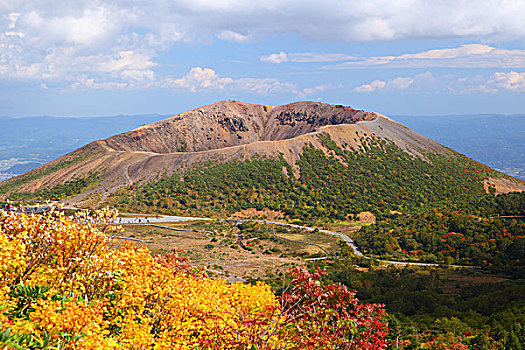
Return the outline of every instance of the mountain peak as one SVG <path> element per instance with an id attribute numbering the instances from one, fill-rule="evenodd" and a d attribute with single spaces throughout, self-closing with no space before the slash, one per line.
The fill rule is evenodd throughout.
<path id="1" fill-rule="evenodd" d="M 304 134 L 316 131 L 322 126 L 344 124 L 354 124 L 360 121 L 376 119 L 375 114 L 362 111 L 340 105 L 336 106 L 318 102 L 302 101 L 274 107 L 265 105 L 252 104 L 238 101 L 226 100 L 191 110 L 154 123 L 142 126 L 132 131 L 114 136 L 106 140 L 108 146 L 115 150 L 122 151 L 142 151 L 160 153 L 203 151 L 246 144 L 263 140 L 272 141 L 288 139 Z"/>

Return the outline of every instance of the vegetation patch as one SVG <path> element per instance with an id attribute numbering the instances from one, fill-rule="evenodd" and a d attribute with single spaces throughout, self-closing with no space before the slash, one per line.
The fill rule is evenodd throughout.
<path id="1" fill-rule="evenodd" d="M 497 217 L 491 218 L 485 218 L 467 214 L 461 211 L 434 210 L 408 215 L 400 215 L 390 219 L 386 219 L 377 224 L 361 228 L 357 233 L 356 243 L 364 252 L 373 254 L 386 259 L 395 259 L 436 263 L 474 265 L 492 269 L 502 269 L 509 273 L 513 271 L 524 277 L 525 265 L 524 255 L 525 247 L 525 223 L 516 220 Z M 497 199 L 507 203 L 508 195 L 502 195 Z M 523 202 L 524 195 L 515 194 L 511 197 L 520 197 Z"/>
<path id="2" fill-rule="evenodd" d="M 41 178 L 45 176 L 53 173 L 57 171 L 76 164 L 81 162 L 96 155 L 101 152 L 95 153 L 89 153 L 78 155 L 70 155 L 66 156 L 61 160 L 54 165 L 41 167 L 27 173 L 6 181 L 0 184 L 0 193 L 5 193 L 19 189 L 23 185 L 27 183 Z"/>
<path id="3" fill-rule="evenodd" d="M 255 159 L 193 168 L 186 173 L 181 181 L 180 175 L 170 176 L 133 190 L 122 191 L 113 198 L 115 205 L 126 211 L 147 211 L 177 214 L 189 214 L 228 215 L 251 208 L 262 210 L 266 208 L 283 213 L 286 217 L 310 223 L 351 219 L 359 213 L 369 211 L 378 219 L 392 216 L 391 212 L 412 212 L 454 205 L 464 208 L 472 208 L 482 199 L 490 198 L 483 187 L 483 180 L 491 175 L 494 171 L 465 157 L 426 154 L 428 161 L 409 155 L 395 145 L 381 139 L 363 139 L 359 150 L 339 148 L 327 135 L 322 135 L 321 140 L 331 153 L 327 154 L 310 146 L 305 148 L 297 164 L 300 170 L 300 177 L 287 176 L 282 172 L 283 166 L 289 175 L 293 173 L 292 167 L 281 157 L 277 159 Z"/>
<path id="4" fill-rule="evenodd" d="M 15 201 L 40 200 L 55 200 L 57 201 L 83 192 L 93 185 L 99 178 L 98 172 L 91 172 L 87 177 L 79 178 L 67 181 L 63 184 L 57 185 L 51 188 L 46 188 L 31 192 L 15 192 L 10 194 L 8 198 Z"/>
<path id="5" fill-rule="evenodd" d="M 453 270 L 434 268 L 396 268 L 391 266 L 384 268 L 355 269 L 355 264 L 358 260 L 353 258 L 328 261 L 318 261 L 310 263 L 310 269 L 323 268 L 327 270 L 326 282 L 337 281 L 356 291 L 359 298 L 368 302 L 383 303 L 389 314 L 390 348 L 395 349 L 521 349 L 525 341 L 525 280 L 504 278 L 469 269 L 465 270 Z M 266 282 L 277 285 L 283 284 L 280 278 L 272 278 Z"/>

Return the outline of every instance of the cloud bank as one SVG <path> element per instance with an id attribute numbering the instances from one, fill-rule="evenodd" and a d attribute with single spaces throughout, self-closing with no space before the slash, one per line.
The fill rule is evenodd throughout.
<path id="1" fill-rule="evenodd" d="M 299 95 L 311 91 L 322 92 L 320 87 L 301 89 L 295 85 L 272 78 L 246 78 L 242 83 L 215 77 L 207 69 L 190 71 L 187 76 L 174 78 L 159 74 L 158 58 L 173 48 L 176 43 L 212 43 L 217 40 L 238 43 L 254 42 L 271 37 L 292 33 L 308 41 L 356 42 L 429 39 L 466 39 L 489 41 L 525 39 L 525 22 L 522 18 L 525 11 L 525 2 L 516 0 L 444 0 L 440 1 L 408 0 L 397 1 L 373 0 L 324 1 L 274 0 L 259 2 L 244 0 L 219 1 L 213 0 L 144 1 L 132 0 L 73 0 L 65 2 L 46 0 L 0 1 L 0 61 L 0 81 L 32 81 L 37 86 L 85 87 L 107 89 L 144 88 L 154 86 L 178 87 L 196 91 L 209 88 L 224 88 L 233 86 L 263 93 L 275 91 L 295 91 Z M 294 62 L 299 63 L 325 62 L 332 64 L 327 68 L 407 67 L 411 68 L 432 67 L 473 67 L 524 68 L 525 64 L 525 50 L 509 50 L 496 48 L 487 44 L 472 44 L 454 48 L 445 48 L 396 56 L 358 57 L 342 53 L 282 52 L 261 56 L 260 61 L 272 63 Z M 361 88 L 374 90 L 389 88 L 407 89 L 411 84 L 404 80 L 396 82 L 386 82 L 386 87 L 371 86 Z M 494 76 L 492 84 L 502 87 L 507 76 Z M 519 83 L 510 83 L 516 91 L 521 91 Z"/>
<path id="2" fill-rule="evenodd" d="M 415 53 L 405 54 L 397 56 L 383 56 L 358 58 L 334 65 L 325 67 L 326 68 L 421 68 L 437 67 L 458 68 L 521 68 L 525 67 L 525 50 L 515 49 L 503 49 L 481 44 L 466 44 L 459 47 L 452 48 L 434 49 Z"/>
<path id="3" fill-rule="evenodd" d="M 353 88 L 353 92 L 366 93 L 393 91 L 407 91 L 413 93 L 434 93 L 447 92 L 455 94 L 488 93 L 498 93 L 503 91 L 514 92 L 525 92 L 525 73 L 521 73 L 513 71 L 505 72 L 496 72 L 488 76 L 479 75 L 471 77 L 466 77 L 450 74 L 445 74 L 437 76 L 428 71 L 409 77 L 399 77 L 387 80 L 381 80 L 377 79 L 369 83 L 359 85 Z"/>

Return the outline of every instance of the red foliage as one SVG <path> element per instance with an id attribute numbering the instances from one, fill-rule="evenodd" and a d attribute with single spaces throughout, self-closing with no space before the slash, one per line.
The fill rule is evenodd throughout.
<path id="1" fill-rule="evenodd" d="M 193 268 L 189 264 L 189 259 L 185 256 L 181 255 L 186 253 L 186 251 L 182 249 L 177 248 L 173 248 L 171 251 L 164 254 L 160 254 L 154 255 L 155 260 L 161 265 L 165 267 L 171 267 L 174 271 L 179 272 L 187 273 L 195 276 L 197 275 L 201 275 L 203 271 L 199 271 Z"/>
<path id="2" fill-rule="evenodd" d="M 281 295 L 281 303 L 287 317 L 286 330 L 292 338 L 292 343 L 299 349 L 349 349 L 378 350 L 387 348 L 388 326 L 386 322 L 386 313 L 382 304 L 360 304 L 355 295 L 356 291 L 351 291 L 345 286 L 339 283 L 325 285 L 319 280 L 327 273 L 319 268 L 312 274 L 303 268 L 297 267 L 290 272 L 293 278 L 290 289 Z"/>

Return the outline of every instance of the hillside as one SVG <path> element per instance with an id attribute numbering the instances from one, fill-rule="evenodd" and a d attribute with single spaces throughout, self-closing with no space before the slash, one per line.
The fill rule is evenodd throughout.
<path id="1" fill-rule="evenodd" d="M 275 315 L 259 314 L 261 304 L 252 302 L 252 296 L 265 297 L 273 308 L 288 305 L 282 282 L 299 283 L 303 279 L 285 275 L 287 266 L 306 266 L 312 273 L 297 269 L 310 286 L 320 286 L 311 279 L 322 274 L 316 267 L 326 268 L 326 280 L 343 283 L 335 291 L 358 303 L 345 289 L 356 290 L 358 299 L 384 303 L 390 335 L 378 331 L 379 337 L 370 337 L 383 323 L 370 323 L 351 330 L 350 342 L 365 332 L 371 348 L 400 347 L 407 349 L 474 349 L 497 348 L 520 349 L 523 342 L 523 294 L 525 231 L 525 183 L 462 155 L 382 115 L 314 102 L 302 102 L 274 107 L 224 101 L 168 118 L 85 146 L 39 168 L 0 184 L 0 195 L 19 203 L 52 200 L 90 208 L 108 205 L 128 213 L 165 214 L 242 219 L 256 217 L 327 228 L 348 235 L 367 257 L 357 256 L 346 244 L 332 236 L 327 240 L 319 231 L 289 232 L 282 226 L 261 222 L 215 221 L 167 226 L 133 225 L 109 241 L 80 214 L 73 219 L 54 213 L 47 216 L 8 213 L 0 215 L 0 253 L 4 252 L 4 289 L 0 288 L 0 300 L 7 299 L 2 342 L 9 345 L 49 337 L 50 344 L 106 344 L 140 344 L 144 347 L 175 348 L 184 343 L 207 347 L 212 340 L 220 350 L 232 344 L 230 323 L 236 325 L 237 341 L 245 345 L 260 339 L 250 330 L 266 328 Z M 278 342 L 293 334 L 293 348 L 309 348 L 305 342 L 320 341 L 310 349 L 327 349 L 345 337 L 328 338 L 326 334 L 302 339 L 303 329 L 331 330 L 333 313 L 298 294 L 298 298 L 330 322 L 322 326 L 316 313 L 306 319 L 293 317 L 283 333 L 275 332 Z M 186 257 L 215 277 L 239 276 L 248 281 L 263 280 L 273 286 L 228 284 L 187 273 Z M 147 246 L 160 255 L 126 245 L 116 250 L 116 240 L 125 239 Z M 74 330 L 60 321 L 72 313 L 81 316 Z M 30 262 L 41 252 L 50 254 L 37 269 Z M 32 270 L 22 286 L 19 267 L 28 264 Z M 255 318 L 236 323 L 235 309 Z M 316 287 L 304 295 L 314 296 L 323 291 Z M 65 309 L 62 293 L 70 293 Z M 91 250 L 105 259 L 91 259 Z M 301 332 L 289 332 L 298 322 Z M 51 246 L 41 237 L 53 237 Z M 410 269 L 406 261 L 421 264 Z M 39 326 L 27 328 L 28 319 Z M 355 348 L 369 348 L 356 342 Z M 50 287 L 59 286 L 60 294 Z M 94 318 L 104 322 L 86 322 Z M 453 265 L 463 265 L 453 272 Z"/>
<path id="2" fill-rule="evenodd" d="M 229 207 L 214 208 L 203 204 L 199 196 L 214 196 L 213 192 L 197 194 L 205 187 L 191 188 L 193 182 L 206 174 L 195 170 L 203 164 L 208 172 L 220 171 L 221 167 L 235 168 L 262 165 L 263 169 L 251 169 L 250 177 L 256 178 L 255 174 L 274 169 L 274 186 L 284 178 L 285 187 L 297 189 L 298 185 L 308 188 L 301 196 L 307 199 L 303 206 L 310 207 L 315 202 L 328 199 L 314 193 L 313 189 L 322 189 L 334 174 L 339 174 L 339 180 L 351 180 L 347 176 L 363 176 L 362 181 L 344 181 L 344 194 L 356 192 L 353 208 L 324 210 L 323 215 L 332 216 L 334 210 L 340 213 L 334 216 L 343 218 L 362 210 L 378 211 L 377 195 L 393 194 L 394 201 L 387 201 L 384 209 L 398 210 L 407 205 L 401 203 L 399 192 L 417 186 L 418 198 L 425 192 L 430 196 L 435 192 L 437 202 L 459 199 L 467 193 L 474 195 L 488 191 L 492 185 L 500 193 L 525 189 L 525 184 L 473 161 L 380 114 L 370 113 L 339 105 L 335 106 L 316 102 L 300 102 L 274 107 L 231 101 L 223 101 L 177 115 L 104 140 L 94 142 L 32 171 L 1 183 L 0 195 L 16 200 L 39 199 L 50 199 L 78 205 L 95 206 L 110 202 L 124 208 L 144 207 L 144 194 L 156 185 L 175 180 L 182 182 L 191 195 L 187 201 L 212 212 L 216 209 L 228 211 L 250 207 L 272 206 L 264 200 L 251 200 L 241 205 L 233 204 Z M 155 211 L 180 212 L 185 205 L 170 205 L 180 196 L 172 185 L 165 195 L 146 205 Z M 260 199 L 264 199 L 259 190 L 269 191 L 265 184 L 251 181 L 250 185 Z M 287 209 L 285 201 L 271 209 L 283 208 L 290 217 L 301 216 Z M 370 189 L 363 192 L 362 184 L 384 187 L 380 193 Z M 317 182 L 304 174 L 312 171 L 322 178 Z M 419 206 L 423 199 L 410 198 L 414 206 Z M 403 174 L 390 179 L 397 167 Z M 465 172 L 471 166 L 476 175 Z M 454 174 L 448 181 L 442 177 Z M 195 174 L 189 179 L 184 179 L 189 174 Z M 161 199 L 168 203 L 159 205 Z M 364 205 L 366 200 L 374 205 Z M 245 193 L 246 187 L 239 194 Z"/>
<path id="3" fill-rule="evenodd" d="M 525 139 L 522 134 L 525 129 L 525 115 L 504 115 L 482 114 L 478 115 L 425 116 L 396 116 L 392 118 L 415 130 L 476 160 L 514 177 L 525 180 Z"/>

